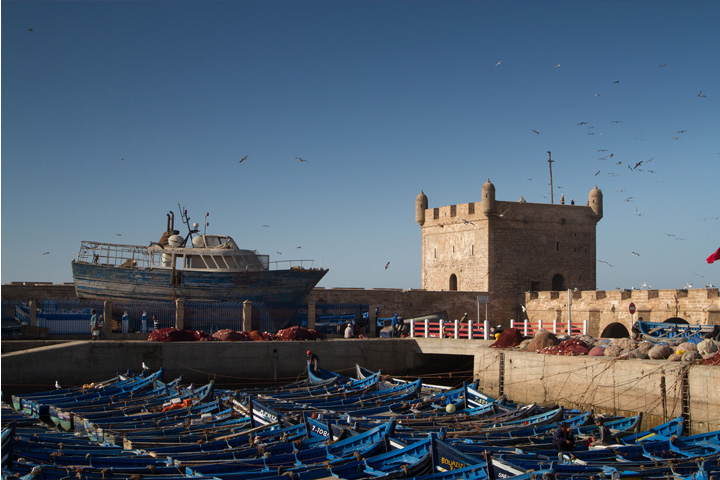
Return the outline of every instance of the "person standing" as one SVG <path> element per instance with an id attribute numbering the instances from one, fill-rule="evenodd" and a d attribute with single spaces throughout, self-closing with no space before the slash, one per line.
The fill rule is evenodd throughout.
<path id="1" fill-rule="evenodd" d="M 124 313 L 121 318 L 121 325 L 122 333 L 126 334 L 129 330 L 129 316 L 127 311 L 124 311 Z"/>
<path id="2" fill-rule="evenodd" d="M 146 311 L 143 311 L 141 319 L 141 332 L 143 333 L 147 333 L 147 315 Z"/>
<path id="3" fill-rule="evenodd" d="M 319 359 L 318 355 L 313 352 L 309 350 L 306 352 L 307 358 L 307 363 L 308 367 L 312 367 L 316 371 L 319 367 Z"/>
<path id="4" fill-rule="evenodd" d="M 466 313 L 464 313 L 460 320 L 460 323 L 463 324 L 467 324 L 469 319 L 467 311 Z"/>
<path id="5" fill-rule="evenodd" d="M 100 332 L 99 325 L 99 321 L 97 313 L 95 309 L 91 309 L 91 317 L 90 321 L 91 329 L 91 340 L 95 340 L 99 338 Z"/>
<path id="6" fill-rule="evenodd" d="M 348 323 L 345 329 L 344 334 L 344 338 L 347 339 L 352 338 L 354 337 L 354 333 L 352 325 L 349 323 Z"/>
<path id="7" fill-rule="evenodd" d="M 159 321 L 156 315 L 152 315 L 153 328 L 154 330 L 158 330 L 159 328 Z"/>
<path id="8" fill-rule="evenodd" d="M 398 317 L 399 317 L 397 313 L 395 313 L 391 321 L 391 329 L 392 327 L 391 333 L 391 337 L 398 337 L 399 335 L 399 324 Z"/>

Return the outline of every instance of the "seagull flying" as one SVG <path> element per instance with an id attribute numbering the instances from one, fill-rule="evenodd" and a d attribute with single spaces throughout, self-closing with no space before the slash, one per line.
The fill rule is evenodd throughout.
<path id="1" fill-rule="evenodd" d="M 239 162 L 240 163 L 242 163 L 244 161 L 248 158 L 248 155 L 246 155 L 240 159 Z"/>
<path id="2" fill-rule="evenodd" d="M 539 132 L 538 131 L 533 129 L 532 132 L 539 135 Z"/>
<path id="3" fill-rule="evenodd" d="M 599 260 L 598 262 L 600 263 L 604 263 L 611 267 L 613 267 L 615 266 L 606 261 Z"/>
<path id="4" fill-rule="evenodd" d="M 390 264 L 390 262 L 387 262 L 384 267 L 385 269 L 389 269 L 388 268 Z"/>
<path id="5" fill-rule="evenodd" d="M 555 69 L 559 68 L 561 65 L 561 63 L 560 63 L 556 65 L 555 64 L 554 69 Z"/>
<path id="6" fill-rule="evenodd" d="M 632 251 L 631 253 L 636 256 L 640 256 L 640 254 L 636 252 Z"/>
<path id="7" fill-rule="evenodd" d="M 43 255 L 47 255 L 51 253 L 48 251 L 47 251 L 43 253 Z"/>
<path id="8" fill-rule="evenodd" d="M 294 157 L 297 159 L 301 162 L 308 162 L 308 160 L 298 157 Z"/>
<path id="9" fill-rule="evenodd" d="M 475 225 L 474 223 L 465 219 L 460 219 L 462 220 L 464 224 L 470 224 Z"/>
<path id="10" fill-rule="evenodd" d="M 501 60 L 499 61 L 494 65 L 495 67 L 499 66 L 502 62 Z"/>
<path id="11" fill-rule="evenodd" d="M 697 95 L 698 97 L 702 98 L 706 98 L 706 95 L 702 94 L 702 93 L 700 90 Z"/>

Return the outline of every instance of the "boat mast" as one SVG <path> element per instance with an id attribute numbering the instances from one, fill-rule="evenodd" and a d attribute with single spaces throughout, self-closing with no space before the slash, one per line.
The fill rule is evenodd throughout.
<path id="1" fill-rule="evenodd" d="M 180 210 L 182 222 L 186 225 L 188 229 L 188 235 L 184 238 L 182 246 L 186 247 L 188 240 L 192 240 L 192 235 L 198 233 L 198 225 L 194 224 L 191 228 L 190 221 L 190 217 L 188 216 L 187 209 L 184 209 L 178 202 L 178 206 Z"/>

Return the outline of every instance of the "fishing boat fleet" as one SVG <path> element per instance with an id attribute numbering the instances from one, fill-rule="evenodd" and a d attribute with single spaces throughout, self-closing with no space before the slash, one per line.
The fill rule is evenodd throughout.
<path id="1" fill-rule="evenodd" d="M 505 397 L 494 398 L 484 393 L 475 382 L 454 388 L 392 378 L 357 365 L 351 377 L 326 370 L 308 361 L 306 379 L 278 387 L 229 390 L 216 388 L 212 382 L 202 386 L 186 385 L 178 378 L 166 383 L 162 371 L 135 373 L 129 371 L 98 383 L 16 396 L 2 407 L 2 476 L 24 480 L 95 479 L 231 479 L 372 479 L 376 478 L 457 479 L 650 479 L 707 480 L 720 475 L 720 431 L 687 436 L 681 417 L 641 432 L 641 416 L 624 417 L 604 416 L 604 425 L 609 428 L 610 439 L 604 446 L 591 443 L 598 435 L 594 412 L 513 402 Z M 567 424 L 575 439 L 574 449 L 558 452 L 553 445 L 553 436 L 562 423 Z"/>

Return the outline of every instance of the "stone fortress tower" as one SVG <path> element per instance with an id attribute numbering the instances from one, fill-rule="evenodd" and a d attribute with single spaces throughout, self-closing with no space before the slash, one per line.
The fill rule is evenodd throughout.
<path id="1" fill-rule="evenodd" d="M 428 208 L 428 197 L 422 192 L 416 197 L 416 220 L 422 230 L 422 289 L 437 291 L 470 291 L 487 292 L 489 299 L 489 316 L 490 322 L 508 324 L 510 318 L 519 319 L 519 307 L 526 291 L 568 290 L 596 290 L 596 224 L 603 217 L 602 192 L 596 187 L 590 192 L 587 205 L 549 204 L 528 203 L 522 198 L 518 202 L 496 201 L 495 188 L 489 179 L 482 187 L 482 200 L 478 202 L 432 208 Z"/>

